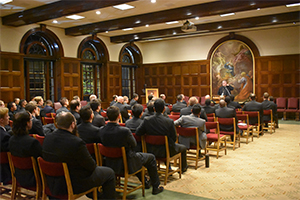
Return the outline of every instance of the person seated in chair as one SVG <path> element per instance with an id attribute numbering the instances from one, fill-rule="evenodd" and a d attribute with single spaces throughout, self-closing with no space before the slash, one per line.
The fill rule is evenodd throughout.
<path id="1" fill-rule="evenodd" d="M 249 99 L 250 101 L 246 103 L 242 109 L 244 111 L 259 111 L 260 119 L 260 123 L 262 123 L 263 111 L 263 109 L 262 104 L 256 101 L 256 95 L 253 93 L 251 93 L 249 97 Z M 258 120 L 255 116 L 255 118 L 249 118 L 249 124 L 254 124 L 258 123 Z M 260 129 L 261 131 L 261 128 Z"/>
<path id="2" fill-rule="evenodd" d="M 205 102 L 205 106 L 203 106 L 203 108 L 206 114 L 216 113 L 215 112 L 215 107 L 213 106 L 211 106 L 211 100 L 210 99 L 206 99 Z"/>
<path id="3" fill-rule="evenodd" d="M 111 147 L 125 147 L 128 161 L 128 167 L 129 173 L 133 173 L 138 170 L 143 166 L 146 167 L 150 177 L 150 181 L 146 179 L 145 184 L 146 189 L 150 187 L 150 182 L 151 182 L 153 189 L 151 194 L 157 194 L 163 191 L 164 188 L 159 186 L 160 182 L 157 171 L 155 156 L 153 154 L 136 152 L 132 149 L 137 145 L 136 141 L 129 128 L 120 126 L 118 123 L 120 115 L 119 107 L 112 106 L 107 109 L 107 114 L 109 121 L 107 125 L 100 128 L 100 134 L 101 142 L 104 146 Z M 122 165 L 116 159 L 112 160 L 106 159 L 106 165 L 114 169 L 116 174 L 122 173 Z M 136 175 L 141 181 L 141 175 L 140 173 Z"/>
<path id="4" fill-rule="evenodd" d="M 199 142 L 200 144 L 201 149 L 205 149 L 207 139 L 206 135 L 206 131 L 205 120 L 200 118 L 199 117 L 201 112 L 201 108 L 200 104 L 194 104 L 192 110 L 192 114 L 190 115 L 185 115 L 181 116 L 178 120 L 177 119 L 174 123 L 175 126 L 179 126 L 189 128 L 193 127 L 197 127 L 198 129 Z M 186 137 L 179 135 L 178 142 L 179 140 L 179 143 L 184 145 L 188 148 L 190 148 L 190 144 L 192 144 L 196 145 L 196 138 L 194 137 Z M 201 152 L 199 152 L 199 155 L 201 155 Z"/>
<path id="5" fill-rule="evenodd" d="M 144 120 L 141 124 L 137 129 L 136 131 L 136 135 L 140 136 L 145 135 L 161 135 L 165 136 L 165 134 L 168 138 L 170 152 L 170 156 L 172 156 L 176 154 L 181 153 L 182 166 L 181 167 L 183 173 L 187 170 L 186 148 L 184 145 L 175 143 L 177 138 L 176 132 L 173 119 L 168 118 L 163 116 L 163 113 L 165 108 L 164 101 L 159 98 L 155 100 L 154 104 L 154 108 L 156 112 L 155 115 L 148 117 L 144 118 Z M 165 155 L 165 146 L 150 146 L 149 144 L 149 148 L 147 147 L 148 151 L 153 153 L 155 156 L 160 157 L 164 155 Z"/>
<path id="6" fill-rule="evenodd" d="M 69 105 L 69 101 L 66 97 L 62 97 L 60 101 L 60 104 L 63 106 L 61 107 L 57 110 L 56 111 L 57 116 L 59 113 L 63 111 L 66 112 L 70 112 L 67 108 Z"/>
<path id="7" fill-rule="evenodd" d="M 177 102 L 174 104 L 173 104 L 172 108 L 172 112 L 180 112 L 181 109 L 186 107 L 186 104 L 183 103 L 183 95 L 179 94 L 178 96 L 177 94 Z"/>
<path id="8" fill-rule="evenodd" d="M 77 126 L 78 125 L 82 122 L 82 118 L 81 120 L 79 112 L 81 108 L 81 105 L 79 101 L 75 100 L 71 100 L 70 105 L 70 111 L 74 116 L 77 122 Z"/>
<path id="9" fill-rule="evenodd" d="M 90 154 L 86 146 L 86 144 L 82 139 L 78 137 L 76 121 L 75 117 L 69 112 L 61 112 L 56 117 L 56 125 L 58 129 L 52 134 L 46 136 L 43 145 L 43 157 L 45 161 L 52 162 L 63 162 L 67 163 L 74 193 L 78 194 L 93 188 L 102 186 L 102 194 L 98 193 L 98 199 L 115 199 L 115 175 L 113 170 L 107 167 L 97 166 Z M 47 183 L 53 195 L 62 195 L 67 194 L 66 185 L 64 177 L 53 177 L 47 176 Z M 91 197 L 91 193 L 86 196 Z"/>
<path id="10" fill-rule="evenodd" d="M 91 101 L 89 105 L 90 105 L 91 109 L 93 110 L 94 116 L 93 121 L 92 119 L 92 124 L 97 127 L 105 126 L 105 119 L 102 115 L 98 114 L 101 112 L 101 104 L 100 100 L 96 99 L 95 99 Z"/>
<path id="11" fill-rule="evenodd" d="M 129 118 L 128 111 L 128 107 L 122 103 L 124 103 L 124 97 L 120 96 L 119 96 L 117 98 L 117 103 L 116 103 L 112 106 L 117 106 L 119 108 L 122 118 L 122 122 L 125 123 L 127 119 L 128 120 Z"/>
<path id="12" fill-rule="evenodd" d="M 189 106 L 186 107 L 181 109 L 180 112 L 180 116 L 185 115 L 190 115 L 192 113 L 192 109 L 193 105 L 198 104 L 198 100 L 197 98 L 193 96 L 193 97 L 190 98 L 188 102 L 189 102 Z M 207 116 L 205 111 L 203 110 L 200 115 L 200 118 L 205 119 L 206 122 L 207 120 Z"/>
<path id="13" fill-rule="evenodd" d="M 269 93 L 267 92 L 266 91 L 263 95 L 263 102 L 261 103 L 262 105 L 263 110 L 272 110 L 273 118 L 274 122 L 276 122 L 277 118 L 277 106 L 274 102 L 270 101 L 269 100 Z M 263 115 L 262 122 L 263 124 L 266 121 L 267 122 L 271 120 L 271 118 L 268 114 L 268 116 Z M 268 127 L 268 123 L 265 123 L 265 127 Z"/>
<path id="14" fill-rule="evenodd" d="M 25 106 L 25 110 L 29 112 L 32 116 L 32 127 L 33 128 L 29 129 L 29 134 L 37 134 L 41 136 L 45 136 L 42 123 L 40 119 L 39 120 L 39 116 L 40 114 L 39 109 L 36 104 L 30 103 L 29 103 Z"/>

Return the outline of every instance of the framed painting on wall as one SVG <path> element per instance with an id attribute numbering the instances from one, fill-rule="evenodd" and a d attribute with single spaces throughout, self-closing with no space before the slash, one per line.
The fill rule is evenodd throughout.
<path id="1" fill-rule="evenodd" d="M 255 65 L 253 52 L 251 50 L 244 42 L 237 40 L 227 40 L 219 45 L 213 52 L 210 62 L 210 68 L 211 80 L 210 88 L 212 98 L 217 95 L 218 90 L 222 85 L 222 81 L 224 80 L 234 88 L 230 93 L 235 96 L 235 101 L 239 102 L 243 102 L 247 100 L 250 94 L 250 93 L 254 93 L 255 85 L 254 80 L 255 82 Z"/>
<path id="2" fill-rule="evenodd" d="M 146 103 L 148 103 L 148 97 L 151 93 L 154 97 L 158 98 L 159 96 L 159 92 L 158 88 L 146 88 Z"/>

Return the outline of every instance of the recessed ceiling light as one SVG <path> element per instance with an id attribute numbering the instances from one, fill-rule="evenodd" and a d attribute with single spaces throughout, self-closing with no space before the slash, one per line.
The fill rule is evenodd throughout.
<path id="1" fill-rule="evenodd" d="M 138 39 L 140 38 L 136 35 L 135 34 L 134 39 L 138 40 L 136 39 Z"/>
<path id="2" fill-rule="evenodd" d="M 199 20 L 199 17 L 195 17 L 195 20 Z"/>
<path id="3" fill-rule="evenodd" d="M 295 4 L 289 4 L 285 6 L 288 7 L 300 6 L 300 3 L 293 3 Z"/>
<path id="4" fill-rule="evenodd" d="M 149 27 L 149 24 L 144 25 L 147 27 Z"/>
<path id="5" fill-rule="evenodd" d="M 77 15 L 69 15 L 71 16 L 66 16 L 66 18 L 77 20 L 80 19 L 85 18 L 85 17 Z"/>
<path id="6" fill-rule="evenodd" d="M 156 0 L 151 0 L 151 3 L 156 3 Z"/>
<path id="7" fill-rule="evenodd" d="M 222 27 L 223 26 L 218 26 L 218 29 L 221 29 Z"/>
<path id="8" fill-rule="evenodd" d="M 2 4 L 5 4 L 13 1 L 11 0 L 0 0 L 1 5 Z"/>
<path id="9" fill-rule="evenodd" d="M 105 33 L 108 33 L 108 31 L 105 31 Z"/>
<path id="10" fill-rule="evenodd" d="M 121 30 L 125 31 L 134 30 L 132 29 L 134 28 L 126 28 Z"/>
<path id="11" fill-rule="evenodd" d="M 192 15 L 192 13 L 190 12 L 188 13 L 186 14 L 188 15 Z"/>
<path id="12" fill-rule="evenodd" d="M 228 13 L 220 15 L 222 17 L 231 16 L 236 14 L 234 13 Z"/>
<path id="13" fill-rule="evenodd" d="M 141 21 L 139 20 L 134 23 L 137 24 L 141 23 Z"/>
<path id="14" fill-rule="evenodd" d="M 52 23 L 58 23 L 58 21 L 57 20 L 53 20 Z"/>
<path id="15" fill-rule="evenodd" d="M 275 23 L 279 20 L 275 19 L 271 21 L 273 22 L 274 23 Z"/>
<path id="16" fill-rule="evenodd" d="M 253 6 L 257 4 L 256 3 L 252 3 L 249 5 Z"/>
<path id="17" fill-rule="evenodd" d="M 100 11 L 96 11 L 96 14 L 99 15 L 102 13 Z"/>
<path id="18" fill-rule="evenodd" d="M 178 33 L 174 32 L 173 31 L 173 35 L 176 35 Z"/>
<path id="19" fill-rule="evenodd" d="M 180 22 L 177 21 L 173 21 L 169 22 L 166 22 L 166 24 L 175 24 Z"/>
<path id="20" fill-rule="evenodd" d="M 114 6 L 113 7 L 120 10 L 126 10 L 134 8 L 135 7 L 127 4 L 123 4 Z"/>
<path id="21" fill-rule="evenodd" d="M 260 10 L 260 8 L 257 8 L 257 10 Z"/>

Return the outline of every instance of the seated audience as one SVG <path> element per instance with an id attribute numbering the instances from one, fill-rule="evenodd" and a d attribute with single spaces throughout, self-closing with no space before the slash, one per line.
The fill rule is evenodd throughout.
<path id="1" fill-rule="evenodd" d="M 135 132 L 137 128 L 142 122 L 143 120 L 140 118 L 142 114 L 143 110 L 143 106 L 140 104 L 135 104 L 132 108 L 133 118 L 126 121 L 125 125 L 130 129 L 132 133 L 136 133 Z"/>
<path id="2" fill-rule="evenodd" d="M 9 150 L 9 140 L 11 136 L 4 126 L 6 126 L 10 123 L 9 122 L 8 108 L 2 107 L 0 107 L 0 129 L 1 147 L 1 152 L 8 152 Z M 4 164 L 2 164 L 0 165 L 1 181 L 4 185 L 8 184 L 9 181 L 11 181 L 11 173 L 10 168 L 8 163 Z"/>
<path id="3" fill-rule="evenodd" d="M 138 102 L 137 102 L 139 98 L 138 94 L 134 93 L 132 98 L 130 102 L 130 105 L 131 107 L 135 105 L 136 104 L 138 104 Z"/>
<path id="4" fill-rule="evenodd" d="M 56 125 L 58 129 L 52 134 L 46 136 L 43 145 L 43 157 L 46 161 L 53 162 L 63 162 L 67 163 L 72 181 L 72 185 L 74 193 L 77 194 L 88 190 L 94 187 L 102 186 L 103 195 L 98 192 L 98 199 L 115 199 L 115 174 L 111 168 L 97 166 L 87 149 L 84 141 L 78 137 L 76 121 L 75 117 L 69 112 L 62 112 L 56 116 Z M 48 185 L 51 191 L 55 195 L 67 194 L 65 182 L 64 178 L 51 177 L 47 177 L 48 181 Z M 92 197 L 92 193 L 86 196 Z"/>
<path id="5" fill-rule="evenodd" d="M 93 94 L 89 96 L 89 101 L 93 101 L 91 100 L 97 99 L 97 96 L 94 94 Z"/>
<path id="6" fill-rule="evenodd" d="M 145 188 L 149 188 L 151 183 L 153 188 L 152 194 L 157 194 L 163 191 L 163 187 L 160 187 L 160 181 L 158 176 L 155 157 L 153 154 L 145 153 L 134 152 L 132 148 L 136 147 L 136 141 L 131 132 L 127 127 L 123 127 L 118 124 L 119 118 L 119 112 L 120 114 L 119 108 L 115 106 L 112 106 L 107 109 L 107 115 L 110 122 L 105 126 L 100 128 L 100 132 L 101 142 L 104 146 L 111 147 L 126 147 L 128 163 L 128 167 L 129 173 L 133 173 L 139 169 L 144 165 L 147 169 L 148 173 L 150 177 L 150 181 L 145 178 Z M 106 159 L 106 165 L 114 169 L 116 174 L 122 173 L 122 164 L 116 160 Z M 140 173 L 136 175 L 141 181 L 141 175 Z"/>
<path id="7" fill-rule="evenodd" d="M 25 106 L 25 110 L 29 112 L 32 116 L 32 125 L 30 130 L 29 128 L 29 134 L 37 134 L 41 136 L 44 136 L 44 132 L 42 123 L 39 117 L 40 113 L 38 108 L 35 104 L 29 103 Z"/>
<path id="8" fill-rule="evenodd" d="M 82 120 L 82 122 L 79 126 L 78 124 L 78 132 L 81 139 L 86 143 L 99 143 L 101 142 L 100 137 L 99 128 L 93 125 L 92 123 L 94 116 L 94 114 L 92 110 L 89 106 L 85 106 L 80 109 L 80 116 Z M 96 101 L 98 99 L 96 99 L 92 101 Z"/>
<path id="9" fill-rule="evenodd" d="M 201 108 L 200 104 L 194 104 L 192 110 L 192 114 L 190 115 L 184 115 L 174 122 L 174 125 L 177 126 L 185 127 L 187 128 L 198 127 L 198 131 L 199 141 L 201 149 L 205 149 L 207 140 L 206 133 L 205 120 L 200 118 L 199 118 L 201 110 Z M 197 144 L 196 139 L 195 137 L 186 137 L 179 135 L 178 142 L 179 140 L 179 143 L 184 145 L 188 148 L 190 148 L 190 144 L 196 145 Z M 199 152 L 199 155 L 201 155 L 201 152 Z"/>
<path id="10" fill-rule="evenodd" d="M 79 101 L 75 100 L 71 100 L 70 105 L 70 111 L 74 116 L 76 120 L 78 126 L 81 122 L 81 118 L 80 117 L 79 110 L 81 109 L 81 105 Z"/>
<path id="11" fill-rule="evenodd" d="M 20 104 L 20 99 L 18 98 L 14 98 L 14 103 L 15 103 L 17 108 L 16 111 L 17 113 L 20 109 L 20 105 L 19 102 Z"/>
<path id="12" fill-rule="evenodd" d="M 55 113 L 55 111 L 53 107 L 53 104 L 51 100 L 47 100 L 46 103 L 45 107 L 40 110 L 40 113 L 41 117 L 46 117 L 46 114 L 49 113 Z"/>
<path id="13" fill-rule="evenodd" d="M 269 93 L 265 92 L 263 95 L 263 102 L 261 103 L 262 105 L 262 109 L 265 110 L 272 110 L 273 115 L 273 119 L 276 123 L 277 117 L 277 106 L 274 102 L 270 101 L 269 100 Z M 272 117 L 268 116 L 263 115 L 262 122 L 263 124 L 266 121 L 267 122 L 271 120 L 271 118 Z M 265 126 L 268 127 L 268 123 L 265 123 Z"/>
<path id="14" fill-rule="evenodd" d="M 242 109 L 244 111 L 259 111 L 260 119 L 261 124 L 262 122 L 263 112 L 263 108 L 261 103 L 257 102 L 256 101 L 256 95 L 252 93 L 251 93 L 249 97 L 249 99 L 250 101 L 246 103 Z M 249 123 L 252 124 L 258 123 L 258 119 L 256 118 L 249 118 Z"/>
<path id="15" fill-rule="evenodd" d="M 5 105 L 4 101 L 0 100 L 0 107 L 5 107 Z"/>
<path id="16" fill-rule="evenodd" d="M 154 97 L 154 95 L 153 94 L 149 94 L 148 96 L 148 100 L 147 105 L 148 107 L 148 105 Z"/>
<path id="17" fill-rule="evenodd" d="M 113 104 L 117 103 L 117 100 L 118 96 L 117 95 L 113 95 L 112 99 L 113 98 L 114 99 L 110 102 L 110 106 L 115 105 Z"/>
<path id="18" fill-rule="evenodd" d="M 172 108 L 172 112 L 180 112 L 181 109 L 186 107 L 187 105 L 183 103 L 183 97 L 180 93 L 178 96 L 177 94 L 177 102 L 174 104 L 173 104 Z"/>
<path id="19" fill-rule="evenodd" d="M 160 94 L 160 98 L 164 100 L 165 103 L 165 107 L 166 106 L 170 105 L 170 103 L 166 103 L 165 100 L 166 102 L 166 98 L 165 94 Z"/>
<path id="20" fill-rule="evenodd" d="M 57 116 L 59 113 L 63 111 L 66 112 L 70 112 L 67 108 L 69 104 L 69 100 L 65 97 L 62 97 L 60 101 L 60 104 L 63 106 L 57 110 L 56 111 Z"/>
<path id="21" fill-rule="evenodd" d="M 20 106 L 19 112 L 20 111 L 25 111 L 25 106 L 27 105 L 27 101 L 25 99 L 21 99 L 19 104 Z"/>
<path id="22" fill-rule="evenodd" d="M 204 104 L 203 108 L 206 113 L 206 114 L 215 113 L 215 107 L 213 106 L 211 106 L 211 100 L 210 99 L 206 99 L 205 102 L 205 106 Z"/>
<path id="23" fill-rule="evenodd" d="M 155 115 L 148 117 L 144 118 L 143 122 L 141 124 L 137 129 L 136 131 L 136 135 L 141 136 L 146 134 L 147 135 L 166 135 L 168 138 L 169 145 L 170 151 L 170 156 L 172 156 L 178 153 L 181 153 L 182 165 L 182 172 L 185 172 L 187 169 L 186 151 L 186 147 L 184 145 L 175 143 L 177 138 L 174 122 L 172 119 L 164 117 L 162 113 L 164 112 L 164 108 L 165 108 L 163 100 L 159 98 L 155 100 L 154 104 L 154 108 L 156 112 Z M 161 156 L 165 156 L 166 152 L 165 151 L 165 146 L 159 146 L 161 147 L 154 146 L 150 146 L 149 144 L 149 149 L 147 146 L 147 151 L 152 153 L 156 156 L 161 157 Z"/>
<path id="24" fill-rule="evenodd" d="M 151 116 L 155 114 L 154 107 L 154 102 L 152 101 L 148 103 L 147 107 L 144 112 L 141 118 L 142 120 L 146 117 Z"/>
<path id="25" fill-rule="evenodd" d="M 92 124 L 97 127 L 105 126 L 105 118 L 99 114 L 101 110 L 101 105 L 100 100 L 96 99 L 95 99 L 90 102 L 90 106 L 94 114 L 94 117 L 92 121 Z"/>
<path id="26" fill-rule="evenodd" d="M 124 101 L 123 104 L 124 105 L 125 105 L 128 110 L 131 110 L 131 106 L 127 103 L 129 103 L 129 98 L 127 96 L 123 96 Z"/>
<path id="27" fill-rule="evenodd" d="M 240 104 L 239 103 L 234 101 L 235 96 L 231 94 L 230 96 L 230 100 L 231 100 L 229 104 L 231 106 L 235 107 L 235 109 L 237 109 L 242 108 Z"/>
<path id="28" fill-rule="evenodd" d="M 73 95 L 73 100 L 78 100 L 76 101 L 80 102 L 80 97 L 76 95 L 74 97 Z"/>
<path id="29" fill-rule="evenodd" d="M 217 103 L 211 99 L 210 95 L 206 95 L 205 98 L 206 101 L 207 99 L 210 100 L 210 105 L 213 106 Z"/>
<path id="30" fill-rule="evenodd" d="M 228 108 L 236 109 L 235 108 L 235 106 L 231 106 L 231 100 L 230 96 L 226 96 L 225 99 L 226 104 Z"/>
<path id="31" fill-rule="evenodd" d="M 115 106 L 119 108 L 122 118 L 123 123 L 125 123 L 129 118 L 128 112 L 128 108 L 123 104 L 124 100 L 125 99 L 121 96 L 118 96 L 117 100 L 117 104 L 116 102 L 113 106 Z"/>
<path id="32" fill-rule="evenodd" d="M 185 115 L 190 115 L 192 113 L 192 109 L 193 105 L 198 104 L 198 99 L 195 97 L 191 97 L 189 100 L 189 106 L 186 107 L 181 109 L 180 112 L 180 116 Z M 203 111 L 202 113 L 201 111 L 200 118 L 205 119 L 206 122 L 207 120 L 207 116 L 204 110 Z"/>
<path id="33" fill-rule="evenodd" d="M 10 111 L 8 113 L 11 121 L 12 120 L 14 119 L 15 112 L 16 114 L 17 107 L 15 103 L 13 102 L 9 102 L 7 105 L 8 110 Z"/>
<path id="34" fill-rule="evenodd" d="M 32 115 L 28 112 L 18 112 L 15 116 L 13 130 L 13 134 L 10 138 L 9 143 L 9 150 L 13 156 L 24 157 L 32 157 L 36 158 L 42 155 L 42 147 L 39 141 L 34 138 L 30 136 L 28 131 L 32 128 Z M 26 187 L 35 187 L 36 183 L 33 170 L 24 170 L 15 168 L 15 175 L 18 182 L 21 186 Z"/>
<path id="35" fill-rule="evenodd" d="M 36 101 L 37 105 L 38 108 L 41 109 L 43 108 L 44 101 L 42 97 L 41 96 L 37 96 L 33 99 Z"/>

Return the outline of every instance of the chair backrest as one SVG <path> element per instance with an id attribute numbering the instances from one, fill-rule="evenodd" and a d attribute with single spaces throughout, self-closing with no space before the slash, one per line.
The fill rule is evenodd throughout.
<path id="1" fill-rule="evenodd" d="M 215 117 L 215 113 L 206 113 L 207 117 Z"/>
<path id="2" fill-rule="evenodd" d="M 44 120 L 45 124 L 49 124 L 54 123 L 54 119 L 51 117 L 44 117 Z"/>
<path id="3" fill-rule="evenodd" d="M 88 150 L 91 155 L 94 154 L 95 154 L 96 150 L 97 152 L 97 147 L 96 143 L 89 143 L 87 144 L 86 145 L 86 146 Z"/>
<path id="4" fill-rule="evenodd" d="M 146 144 L 155 145 L 165 145 L 166 151 L 166 155 L 169 156 L 170 154 L 169 152 L 168 137 L 163 135 L 144 135 L 143 139 L 141 139 L 145 141 L 143 142 L 142 143 L 143 147 L 143 151 L 146 152 L 147 152 Z"/>
<path id="5" fill-rule="evenodd" d="M 54 120 L 56 116 L 56 113 L 51 113 L 51 116 Z"/>
<path id="6" fill-rule="evenodd" d="M 207 121 L 210 122 L 214 122 L 215 121 L 215 117 L 207 117 Z"/>
<path id="7" fill-rule="evenodd" d="M 80 101 L 81 107 L 85 106 L 89 103 L 85 100 L 81 100 L 83 101 Z"/>
<path id="8" fill-rule="evenodd" d="M 141 136 L 138 136 L 134 133 L 132 133 L 136 141 L 137 142 L 141 142 Z"/>
<path id="9" fill-rule="evenodd" d="M 62 107 L 61 103 L 59 102 L 54 102 L 54 107 L 55 111 Z"/>
<path id="10" fill-rule="evenodd" d="M 276 99 L 277 108 L 281 108 L 285 109 L 286 107 L 286 98 L 280 97 Z"/>
<path id="11" fill-rule="evenodd" d="M 243 111 L 239 109 L 236 109 L 236 114 L 243 114 Z"/>
<path id="12" fill-rule="evenodd" d="M 237 118 L 238 121 L 242 121 L 243 123 L 247 123 L 248 126 L 249 124 L 249 118 L 247 114 L 236 114 Z"/>
<path id="13" fill-rule="evenodd" d="M 180 117 L 180 112 L 172 112 L 169 114 L 173 115 L 177 115 L 175 116 L 179 115 Z"/>
<path id="14" fill-rule="evenodd" d="M 126 127 L 125 123 L 119 123 L 120 126 L 125 127 Z"/>
<path id="15" fill-rule="evenodd" d="M 33 137 L 39 141 L 41 145 L 42 146 L 43 146 L 43 142 L 45 138 L 45 136 L 41 136 L 37 134 L 34 134 Z"/>
<path id="16" fill-rule="evenodd" d="M 219 125 L 222 125 L 233 126 L 233 131 L 234 132 L 236 132 L 236 127 L 235 118 L 218 118 Z M 233 132 L 231 131 L 227 131 L 230 132 Z M 228 132 L 226 131 L 224 131 L 224 132 Z"/>
<path id="17" fill-rule="evenodd" d="M 168 115 L 170 119 L 173 119 L 171 120 L 175 121 L 180 118 L 180 115 Z"/>
<path id="18" fill-rule="evenodd" d="M 9 163 L 7 152 L 0 152 L 0 164 L 4 164 Z"/>
<path id="19" fill-rule="evenodd" d="M 46 117 L 52 117 L 52 113 L 46 113 Z"/>
<path id="20" fill-rule="evenodd" d="M 288 104 L 287 108 L 290 109 L 298 109 L 298 99 L 293 97 L 292 98 L 288 98 Z"/>
<path id="21" fill-rule="evenodd" d="M 260 124 L 260 119 L 261 121 L 259 111 L 243 111 L 243 114 L 247 114 L 249 118 L 255 118 L 259 119 L 257 120 L 257 124 Z"/>
<path id="22" fill-rule="evenodd" d="M 102 117 L 107 118 L 107 113 L 106 112 L 102 112 L 100 113 Z"/>
<path id="23" fill-rule="evenodd" d="M 219 132 L 219 122 L 217 121 L 213 122 L 205 122 L 206 130 L 215 130 L 215 133 L 218 134 L 219 134 L 220 130 Z"/>
<path id="24" fill-rule="evenodd" d="M 178 134 L 185 137 L 196 136 L 198 136 L 198 128 L 196 127 L 187 128 L 185 127 L 176 127 L 176 130 L 177 134 Z"/>

